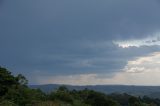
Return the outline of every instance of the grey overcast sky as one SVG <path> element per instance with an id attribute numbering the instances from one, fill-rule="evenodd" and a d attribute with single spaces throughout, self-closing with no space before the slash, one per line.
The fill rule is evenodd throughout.
<path id="1" fill-rule="evenodd" d="M 160 85 L 160 12 L 160 2 L 157 0 L 0 0 L 0 65 L 9 69 L 15 75 L 19 73 L 25 75 L 31 84 L 46 84 L 51 83 L 64 84 L 83 85 L 106 84 L 152 85 Z"/>

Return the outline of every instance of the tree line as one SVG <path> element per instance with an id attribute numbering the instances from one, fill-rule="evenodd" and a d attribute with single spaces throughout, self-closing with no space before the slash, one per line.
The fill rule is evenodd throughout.
<path id="1" fill-rule="evenodd" d="M 27 86 L 28 82 L 28 81 L 23 75 L 19 74 L 16 76 L 12 75 L 12 73 L 5 68 L 1 67 L 0 68 L 0 106 L 160 106 L 160 99 L 151 98 L 146 96 L 142 97 L 136 97 L 125 93 L 123 94 L 114 93 L 106 95 L 106 94 L 92 90 L 87 89 L 87 88 L 83 90 L 70 90 L 66 87 L 65 86 L 61 86 L 56 90 L 55 90 L 50 93 L 45 93 L 43 92 L 39 89 L 32 89 Z"/>

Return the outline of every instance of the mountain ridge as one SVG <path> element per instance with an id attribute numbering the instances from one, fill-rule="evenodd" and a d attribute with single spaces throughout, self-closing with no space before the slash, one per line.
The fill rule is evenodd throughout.
<path id="1" fill-rule="evenodd" d="M 38 88 L 47 93 L 52 92 L 50 91 L 54 91 L 59 88 L 58 87 L 63 85 L 67 87 L 68 89 L 73 90 L 73 89 L 77 90 L 81 90 L 86 88 L 89 89 L 97 91 L 108 94 L 115 93 L 125 93 L 136 96 L 146 96 L 144 95 L 155 98 L 160 98 L 160 86 L 149 86 L 141 85 L 143 86 L 137 85 L 74 85 L 58 84 L 45 84 L 43 85 L 29 85 L 30 88 L 36 89 Z"/>

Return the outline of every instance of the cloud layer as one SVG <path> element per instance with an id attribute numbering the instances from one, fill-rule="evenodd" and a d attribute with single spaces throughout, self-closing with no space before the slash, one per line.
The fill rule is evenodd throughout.
<path id="1" fill-rule="evenodd" d="M 52 76 L 37 76 L 36 81 L 41 83 L 43 84 L 50 83 L 63 84 L 82 85 L 97 85 L 110 84 L 114 84 L 133 85 L 160 85 L 159 76 L 160 78 L 160 65 L 159 67 L 160 61 L 160 52 L 156 52 L 142 57 L 139 57 L 133 60 L 129 61 L 122 71 L 114 73 L 98 73 L 86 74 L 70 75 Z"/>
<path id="2" fill-rule="evenodd" d="M 124 0 L 115 0 L 99 1 L 95 0 L 89 1 L 84 0 L 78 1 L 54 0 L 17 0 L 13 1 L 7 0 L 3 0 L 0 4 L 0 54 L 0 65 L 7 67 L 12 70 L 14 74 L 21 73 L 27 76 L 31 83 L 39 84 L 46 81 L 45 80 L 37 81 L 36 78 L 40 76 L 46 76 L 51 75 L 52 77 L 59 76 L 77 76 L 82 75 L 81 77 L 87 76 L 92 78 L 100 74 L 104 74 L 109 78 L 122 72 L 127 63 L 137 57 L 142 57 L 160 50 L 159 44 L 160 20 L 159 22 L 160 16 L 159 12 L 160 10 L 160 4 L 158 0 L 136 0 L 132 1 Z M 57 78 L 52 82 L 54 83 L 58 82 L 62 77 Z M 88 81 L 88 85 L 94 83 L 93 81 Z M 135 67 L 131 70 L 136 71 Z M 98 81 L 105 83 L 106 80 L 102 81 Z"/>

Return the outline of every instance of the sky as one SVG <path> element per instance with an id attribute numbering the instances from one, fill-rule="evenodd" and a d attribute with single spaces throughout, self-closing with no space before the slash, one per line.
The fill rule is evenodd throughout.
<path id="1" fill-rule="evenodd" d="M 5 67 L 15 75 L 19 73 L 24 74 L 29 81 L 29 84 L 60 84 L 83 85 L 95 85 L 112 84 L 135 85 L 160 85 L 160 19 L 160 4 L 159 0 L 78 0 L 12 0 L 0 0 L 0 66 Z"/>

